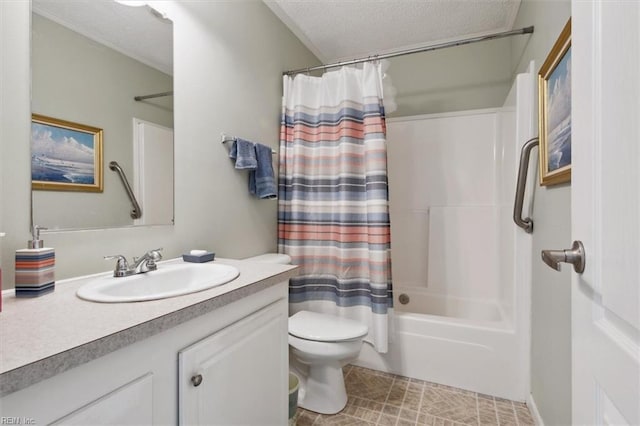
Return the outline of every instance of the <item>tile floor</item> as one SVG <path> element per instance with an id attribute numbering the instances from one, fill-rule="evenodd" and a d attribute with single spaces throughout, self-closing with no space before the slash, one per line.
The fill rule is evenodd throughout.
<path id="1" fill-rule="evenodd" d="M 299 408 L 296 414 L 296 426 L 323 425 L 339 426 L 344 425 L 369 425 L 392 426 L 419 425 L 442 426 L 474 425 L 481 426 L 488 425 L 531 426 L 535 424 L 525 404 L 511 401 L 460 389 L 348 365 L 344 370 L 346 387 L 349 400 L 344 410 L 334 415 L 321 415 Z"/>

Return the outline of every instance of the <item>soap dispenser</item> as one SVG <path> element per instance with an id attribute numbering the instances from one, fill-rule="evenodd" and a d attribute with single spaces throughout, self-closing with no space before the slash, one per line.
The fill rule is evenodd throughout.
<path id="1" fill-rule="evenodd" d="M 55 252 L 53 248 L 45 248 L 43 242 L 40 238 L 40 230 L 47 228 L 34 225 L 32 228 L 32 239 L 27 242 L 27 249 L 16 250 L 15 261 L 15 293 L 16 297 L 37 297 L 53 291 L 55 286 Z"/>
<path id="2" fill-rule="evenodd" d="M 2 310 L 2 264 L 0 261 L 0 313 Z M 5 236 L 5 233 L 4 232 L 0 232 L 0 239 Z M 0 244 L 0 250 L 1 248 L 1 242 Z M 1 253 L 1 249 L 0 251 Z"/>

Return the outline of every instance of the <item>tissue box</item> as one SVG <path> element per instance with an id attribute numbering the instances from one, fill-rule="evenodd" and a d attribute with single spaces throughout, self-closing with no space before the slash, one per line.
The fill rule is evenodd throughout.
<path id="1" fill-rule="evenodd" d="M 213 261 L 215 257 L 215 253 L 211 252 L 207 252 L 207 253 L 199 255 L 185 254 L 182 255 L 184 261 L 186 262 L 197 263 L 201 263 Z"/>

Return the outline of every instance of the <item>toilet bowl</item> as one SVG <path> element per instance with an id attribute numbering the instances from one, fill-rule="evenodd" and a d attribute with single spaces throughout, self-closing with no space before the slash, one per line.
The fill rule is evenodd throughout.
<path id="1" fill-rule="evenodd" d="M 304 398 L 299 402 L 300 406 L 308 410 L 324 414 L 334 414 L 340 411 L 346 406 L 347 398 L 343 375 L 342 367 L 357 358 L 368 330 L 368 326 L 349 319 L 307 311 L 300 311 L 289 318 L 289 344 L 295 360 L 308 366 L 304 394 Z"/>
<path id="2" fill-rule="evenodd" d="M 347 397 L 342 370 L 343 366 L 357 358 L 368 330 L 366 325 L 349 319 L 308 311 L 300 311 L 289 317 L 289 327 L 290 366 L 301 377 L 298 404 L 302 408 L 322 414 L 334 414 L 346 407 Z M 290 263 L 290 256 L 276 254 L 268 254 L 245 259 L 249 261 L 277 263 Z"/>

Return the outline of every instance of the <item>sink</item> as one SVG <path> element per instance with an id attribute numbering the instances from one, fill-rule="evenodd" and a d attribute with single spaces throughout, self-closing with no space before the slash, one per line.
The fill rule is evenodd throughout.
<path id="1" fill-rule="evenodd" d="M 130 276 L 117 278 L 110 276 L 96 278 L 79 288 L 76 294 L 79 298 L 95 302 L 110 303 L 147 301 L 179 296 L 209 289 L 230 282 L 239 276 L 239 270 L 233 266 L 215 263 L 159 263 L 157 270 Z"/>

